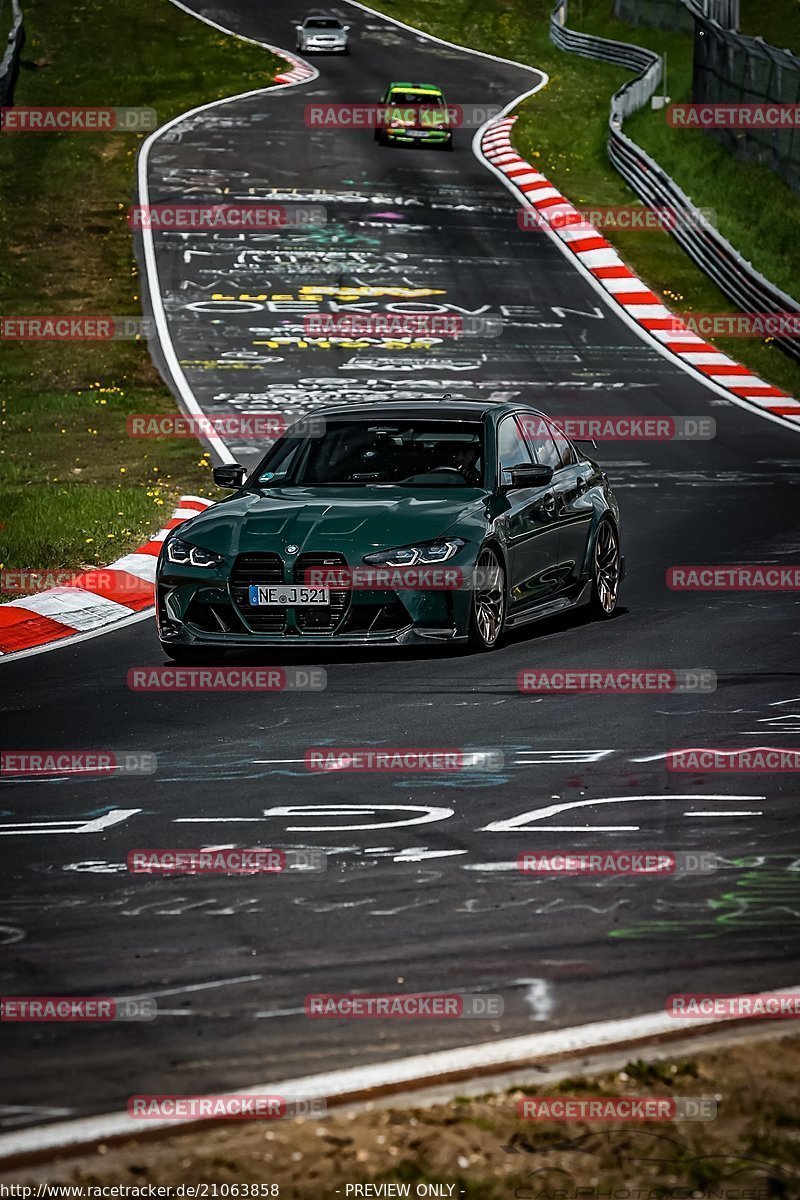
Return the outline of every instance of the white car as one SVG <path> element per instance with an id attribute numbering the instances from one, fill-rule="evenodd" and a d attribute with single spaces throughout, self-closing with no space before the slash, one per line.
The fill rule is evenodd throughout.
<path id="1" fill-rule="evenodd" d="M 343 25 L 337 18 L 330 16 L 308 16 L 302 24 L 296 25 L 296 49 L 301 52 L 315 51 L 320 52 L 335 52 L 349 54 L 348 36 L 349 26 Z"/>

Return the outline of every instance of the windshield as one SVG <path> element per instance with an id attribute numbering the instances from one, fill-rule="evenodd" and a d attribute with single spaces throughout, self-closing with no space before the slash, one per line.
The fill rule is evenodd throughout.
<path id="1" fill-rule="evenodd" d="M 285 437 L 276 442 L 254 473 L 249 485 L 254 487 L 319 486 L 373 486 L 377 485 L 483 487 L 484 462 L 482 427 L 478 421 L 404 420 L 362 421 L 329 421 L 322 437 Z"/>
<path id="2" fill-rule="evenodd" d="M 338 20 L 331 18 L 314 18 L 306 21 L 306 28 L 339 29 L 342 28 Z"/>
<path id="3" fill-rule="evenodd" d="M 388 103 L 392 105 L 403 105 L 440 106 L 444 105 L 444 98 L 441 94 L 417 92 L 391 91 Z"/>

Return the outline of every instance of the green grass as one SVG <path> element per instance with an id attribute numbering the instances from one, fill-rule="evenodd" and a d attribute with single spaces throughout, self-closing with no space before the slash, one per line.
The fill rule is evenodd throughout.
<path id="1" fill-rule="evenodd" d="M 773 0 L 740 0 L 740 32 L 749 36 L 761 36 L 767 42 L 782 49 L 787 49 L 796 55 L 800 55 L 800 0 L 781 0 L 780 4 Z"/>
<path id="2" fill-rule="evenodd" d="M 764 167 L 738 161 L 707 132 L 669 127 L 664 110 L 655 111 L 646 106 L 627 121 L 624 130 L 668 171 L 699 207 L 715 210 L 719 231 L 765 276 L 790 295 L 797 290 L 797 246 L 800 241 L 800 203 L 796 194 L 773 173 Z M 584 0 L 585 19 L 582 27 L 588 32 L 630 41 L 667 55 L 667 90 L 673 102 L 691 102 L 692 58 L 692 36 L 631 26 L 611 17 L 611 0 Z"/>
<path id="3" fill-rule="evenodd" d="M 140 342 L 3 343 L 0 382 L 0 566 L 57 569 L 104 564 L 148 538 L 182 491 L 209 495 L 209 459 L 192 439 L 134 440 L 125 435 L 128 412 L 175 412 L 175 403 Z M 134 194 L 135 156 L 142 134 L 112 133 L 5 134 L 0 141 L 0 312 L 7 314 L 140 314 L 139 281 L 125 214 Z M 15 99 L 18 105 L 149 106 L 157 110 L 159 124 L 199 103 L 271 83 L 281 62 L 272 54 L 220 34 L 162 0 L 83 0 L 78 6 L 57 0 L 26 0 L 25 11 L 27 37 Z"/>
<path id="4" fill-rule="evenodd" d="M 5 51 L 7 42 L 7 38 L 12 26 L 12 13 L 10 0 L 0 0 L 0 59 Z"/>
<path id="5" fill-rule="evenodd" d="M 375 7 L 444 38 L 531 64 L 549 73 L 550 83 L 521 106 L 513 140 L 517 149 L 539 167 L 576 205 L 627 205 L 637 199 L 608 161 L 606 149 L 609 104 L 612 93 L 631 76 L 628 71 L 558 51 L 548 40 L 548 16 L 553 4 L 548 0 L 375 0 Z M 778 284 L 786 285 L 797 272 L 796 239 L 788 252 L 800 213 L 797 197 L 769 171 L 737 162 L 702 133 L 702 143 L 667 128 L 663 115 L 648 111 L 626 123 L 626 129 L 669 169 L 699 205 L 717 209 L 722 229 L 741 253 L 767 274 L 774 266 Z M 735 306 L 684 253 L 676 241 L 663 231 L 629 232 L 603 230 L 625 260 L 678 313 L 733 311 Z M 638 28 L 611 19 L 611 0 L 583 0 L 583 27 L 593 32 L 668 49 L 671 95 L 690 68 L 688 37 Z M 738 338 L 715 340 L 719 348 L 789 393 L 800 396 L 800 366 L 768 341 Z M 679 164 L 666 163 L 657 146 L 649 147 L 649 121 L 655 132 L 674 132 L 687 161 L 692 161 L 705 186 L 701 193 L 693 194 L 694 175 L 682 179 Z M 778 9 L 779 0 L 762 0 L 767 9 Z M 759 203 L 752 205 L 752 191 L 760 184 Z"/>
<path id="6" fill-rule="evenodd" d="M 444 1184 L 443 1194 L 470 1200 L 554 1200 L 704 1196 L 730 1200 L 786 1200 L 796 1196 L 800 1151 L 797 1129 L 796 1097 L 800 1042 L 788 1029 L 781 1038 L 699 1050 L 694 1058 L 628 1063 L 623 1070 L 553 1082 L 545 1067 L 536 1083 L 504 1092 L 423 1107 L 371 1108 L 358 1112 L 333 1110 L 321 1125 L 313 1120 L 277 1122 L 266 1134 L 257 1122 L 233 1122 L 231 1129 L 212 1129 L 117 1147 L 81 1166 L 67 1160 L 47 1166 L 51 1183 L 108 1185 L 141 1177 L 148 1185 L 173 1187 L 189 1178 L 225 1185 L 272 1180 L 291 1200 L 342 1200 L 349 1184 L 409 1184 L 412 1198 L 420 1184 Z M 715 1097 L 719 1105 L 714 1121 L 530 1121 L 518 1116 L 517 1101 L 523 1095 L 592 1097 Z"/>

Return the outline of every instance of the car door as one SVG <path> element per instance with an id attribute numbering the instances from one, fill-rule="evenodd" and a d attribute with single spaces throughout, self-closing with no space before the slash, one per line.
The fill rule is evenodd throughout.
<path id="1" fill-rule="evenodd" d="M 587 493 L 592 483 L 593 471 L 589 464 L 581 462 L 573 446 L 558 427 L 547 419 L 538 417 L 522 422 L 530 450 L 536 461 L 553 467 L 554 473 L 552 487 L 555 500 L 555 518 L 559 528 L 559 590 L 572 590 L 579 584 L 592 527 L 594 508 Z"/>
<path id="2" fill-rule="evenodd" d="M 509 557 L 510 586 L 510 606 L 513 611 L 537 604 L 555 594 L 559 584 L 557 568 L 559 553 L 555 497 L 553 487 L 548 485 L 543 487 L 513 489 L 503 493 L 509 507 L 504 519 Z M 509 486 L 511 468 L 530 465 L 533 461 L 521 428 L 515 416 L 509 414 L 502 419 L 497 429 L 497 479 L 501 489 Z"/>

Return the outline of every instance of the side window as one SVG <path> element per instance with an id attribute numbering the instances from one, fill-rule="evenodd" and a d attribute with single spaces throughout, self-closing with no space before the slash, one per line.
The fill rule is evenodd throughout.
<path id="1" fill-rule="evenodd" d="M 559 453 L 562 466 L 574 465 L 577 461 L 577 457 L 571 444 L 564 434 L 557 427 L 549 423 L 547 423 Z"/>
<path id="2" fill-rule="evenodd" d="M 498 479 L 501 486 L 506 486 L 511 483 L 510 472 L 511 468 L 518 466 L 531 464 L 531 458 L 525 441 L 515 419 L 511 416 L 507 416 L 501 422 L 498 432 Z"/>
<path id="3" fill-rule="evenodd" d="M 554 441 L 549 423 L 541 417 L 531 413 L 522 415 L 521 420 L 527 442 L 535 462 L 549 466 L 556 472 L 562 465 L 559 451 Z"/>

